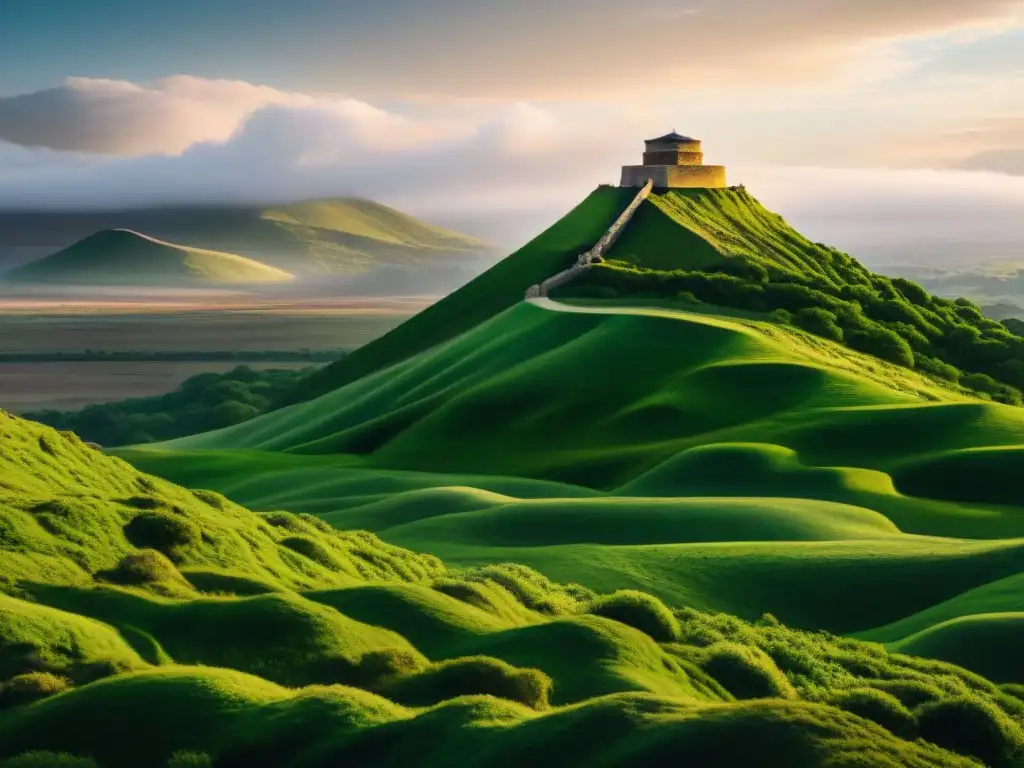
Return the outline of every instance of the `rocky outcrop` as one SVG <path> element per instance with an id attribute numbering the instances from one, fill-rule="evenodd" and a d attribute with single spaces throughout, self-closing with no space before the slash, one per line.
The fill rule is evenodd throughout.
<path id="1" fill-rule="evenodd" d="M 570 268 L 558 273 L 539 284 L 528 288 L 525 295 L 527 299 L 547 296 L 549 291 L 572 281 L 593 264 L 603 261 L 605 253 L 613 246 L 640 206 L 653 190 L 653 179 L 649 179 L 630 204 L 620 215 L 592 249 L 580 255 Z"/>

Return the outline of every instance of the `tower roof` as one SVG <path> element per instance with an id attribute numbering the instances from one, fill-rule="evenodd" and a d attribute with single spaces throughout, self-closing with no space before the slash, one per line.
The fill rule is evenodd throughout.
<path id="1" fill-rule="evenodd" d="M 696 141 L 696 139 L 686 136 L 681 135 L 674 130 L 672 132 L 658 138 L 646 140 L 646 143 L 661 142 L 661 143 L 668 142 L 676 142 L 680 143 L 685 142 L 691 142 Z"/>

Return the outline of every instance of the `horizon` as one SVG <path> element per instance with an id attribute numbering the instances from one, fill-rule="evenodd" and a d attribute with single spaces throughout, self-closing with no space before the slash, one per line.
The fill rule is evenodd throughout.
<path id="1" fill-rule="evenodd" d="M 1024 1 L 841 3 L 823 7 L 807 0 L 696 2 L 642 0 L 625 9 L 607 0 L 572 0 L 554 9 L 530 2 L 513 11 L 502 4 L 392 0 L 374 5 L 298 0 L 285 9 L 268 2 L 229 0 L 213 8 L 196 0 L 144 8 L 118 0 L 88 4 L 54 0 L 30 6 L 0 8 L 0 212 L 268 204 L 331 197 L 362 197 L 449 227 L 464 221 L 477 237 L 504 243 L 526 241 L 601 183 L 616 183 L 620 166 L 638 162 L 643 140 L 673 128 L 704 141 L 706 158 L 800 228 L 851 251 L 862 248 L 912 249 L 918 225 L 879 225 L 893 206 L 936 231 L 919 243 L 964 240 L 991 249 L 994 230 L 1024 235 Z M 594 40 L 618 48 L 642 30 L 647 43 L 628 55 L 594 56 Z M 368 44 L 387 40 L 387 54 Z"/>

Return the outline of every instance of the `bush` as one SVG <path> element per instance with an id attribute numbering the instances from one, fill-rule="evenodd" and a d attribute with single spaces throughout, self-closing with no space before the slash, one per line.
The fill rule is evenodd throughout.
<path id="1" fill-rule="evenodd" d="M 915 353 L 915 368 L 929 375 L 955 383 L 959 381 L 961 376 L 961 371 L 956 367 L 937 359 Z"/>
<path id="2" fill-rule="evenodd" d="M 410 706 L 429 706 L 444 700 L 466 695 L 490 695 L 524 704 L 538 710 L 547 709 L 552 685 L 550 677 L 536 669 L 515 667 L 501 660 L 483 656 L 459 658 L 439 663 L 414 676 L 398 678 L 381 691 L 391 700 Z"/>
<path id="3" fill-rule="evenodd" d="M 33 751 L 0 761 L 0 768 L 98 768 L 96 761 L 90 757 L 79 757 L 61 753 L 38 751 Z"/>
<path id="4" fill-rule="evenodd" d="M 843 338 L 843 330 L 838 326 L 835 314 L 820 308 L 816 307 L 801 310 L 797 312 L 794 319 L 798 326 L 816 335 L 840 342 Z"/>
<path id="5" fill-rule="evenodd" d="M 68 690 L 71 686 L 67 679 L 47 672 L 31 672 L 13 677 L 0 687 L 0 709 L 6 709 L 31 703 Z"/>
<path id="6" fill-rule="evenodd" d="M 946 749 L 963 755 L 975 757 L 990 766 L 1008 766 L 1021 744 L 1021 732 L 1017 725 L 1004 713 L 989 703 L 968 697 L 929 702 L 918 708 L 917 713 L 920 737 Z"/>
<path id="7" fill-rule="evenodd" d="M 642 631 L 657 641 L 668 642 L 676 640 L 679 635 L 679 623 L 668 608 L 656 597 L 642 592 L 631 590 L 620 590 L 610 595 L 598 597 L 588 605 L 586 612 L 617 621 Z"/>
<path id="8" fill-rule="evenodd" d="M 337 570 L 339 565 L 336 559 L 328 549 L 319 542 L 306 536 L 292 536 L 279 541 L 280 545 L 297 553 L 328 569 Z"/>
<path id="9" fill-rule="evenodd" d="M 916 728 L 916 722 L 912 713 L 894 696 L 873 688 L 857 688 L 842 692 L 830 701 L 834 706 L 879 724 L 900 738 L 913 739 Z"/>
<path id="10" fill-rule="evenodd" d="M 218 427 L 229 427 L 249 420 L 259 415 L 260 410 L 253 405 L 236 401 L 227 401 L 218 404 L 212 409 L 210 417 L 213 424 Z"/>
<path id="11" fill-rule="evenodd" d="M 132 519 L 124 528 L 125 537 L 133 545 L 139 548 L 153 549 L 166 555 L 173 560 L 179 556 L 182 550 L 198 543 L 201 539 L 201 531 L 196 524 L 182 516 L 160 511 L 153 511 L 141 514 Z"/>
<path id="12" fill-rule="evenodd" d="M 767 654 L 757 648 L 729 642 L 722 642 L 709 647 L 700 666 L 737 699 L 776 698 L 794 699 L 797 693 L 786 677 Z"/>
<path id="13" fill-rule="evenodd" d="M 909 368 L 914 368 L 914 356 L 909 344 L 894 332 L 877 325 L 858 330 L 849 331 L 845 335 L 847 344 L 854 349 Z"/>
<path id="14" fill-rule="evenodd" d="M 893 696 L 908 708 L 915 708 L 922 704 L 940 699 L 943 695 L 942 690 L 931 684 L 916 680 L 898 680 L 871 680 L 869 684 L 873 688 L 884 692 Z"/>
<path id="15" fill-rule="evenodd" d="M 119 584 L 138 586 L 170 581 L 181 581 L 183 578 L 177 568 L 165 555 L 154 549 L 143 549 L 125 556 L 114 568 L 99 572 L 97 576 L 109 581 Z"/>

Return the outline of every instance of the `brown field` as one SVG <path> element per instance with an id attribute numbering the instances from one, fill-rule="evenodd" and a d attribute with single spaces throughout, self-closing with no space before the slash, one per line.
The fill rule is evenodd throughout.
<path id="1" fill-rule="evenodd" d="M 0 296 L 0 353 L 44 353 L 96 351 L 180 352 L 355 349 L 385 333 L 431 303 L 433 299 L 397 298 L 333 298 L 295 301 L 255 301 L 250 297 L 186 297 L 164 302 L 151 297 L 78 300 Z M 47 408 L 69 411 L 93 403 L 156 395 L 173 390 L 182 380 L 202 372 L 223 372 L 243 363 L 255 368 L 302 368 L 308 362 L 237 361 L 73 362 L 0 363 L 0 408 L 16 413 Z"/>

